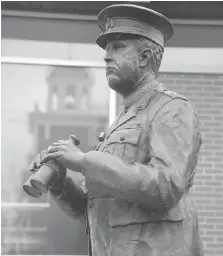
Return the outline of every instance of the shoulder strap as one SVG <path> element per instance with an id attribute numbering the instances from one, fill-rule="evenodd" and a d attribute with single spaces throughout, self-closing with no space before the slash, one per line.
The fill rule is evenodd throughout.
<path id="1" fill-rule="evenodd" d="M 164 89 L 162 92 L 167 95 L 173 98 L 179 98 L 185 100 L 186 100 L 188 99 L 184 96 L 175 92 L 167 90 L 168 89 Z"/>
<path id="2" fill-rule="evenodd" d="M 148 112 L 149 118 L 147 116 L 147 123 L 149 119 L 149 124 L 151 124 L 156 115 L 161 108 L 166 104 L 171 101 L 175 99 L 181 99 L 187 101 L 186 97 L 184 97 L 184 96 L 168 90 L 164 89 L 164 90 L 157 91 L 157 92 L 156 96 L 152 98 L 150 102 L 149 101 Z"/>

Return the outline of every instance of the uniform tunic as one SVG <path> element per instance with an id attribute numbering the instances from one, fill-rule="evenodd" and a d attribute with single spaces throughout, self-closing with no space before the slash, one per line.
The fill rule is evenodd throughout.
<path id="1" fill-rule="evenodd" d="M 87 223 L 90 244 L 88 253 L 93 256 L 121 256 L 125 255 L 132 256 L 168 256 L 172 255 L 183 256 L 203 256 L 202 246 L 199 234 L 197 214 L 192 200 L 189 194 L 189 190 L 193 183 L 201 140 L 197 116 L 192 105 L 182 96 L 148 83 L 128 97 L 124 103 L 124 108 L 110 128 L 103 142 L 99 144 L 96 150 L 85 154 L 82 170 L 83 178 L 82 184 L 78 184 L 75 180 L 67 177 L 63 190 L 59 197 L 54 197 L 60 208 L 74 218 L 85 218 Z"/>

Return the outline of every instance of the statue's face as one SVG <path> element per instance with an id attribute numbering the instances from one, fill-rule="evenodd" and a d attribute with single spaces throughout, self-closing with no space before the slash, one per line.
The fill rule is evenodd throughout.
<path id="1" fill-rule="evenodd" d="M 113 39 L 108 41 L 105 49 L 106 51 L 105 61 L 106 63 L 106 74 L 109 86 L 114 90 L 123 95 L 129 94 L 134 88 L 140 76 L 140 69 L 139 64 L 140 56 L 137 50 L 136 45 L 134 42 L 134 39 Z"/>

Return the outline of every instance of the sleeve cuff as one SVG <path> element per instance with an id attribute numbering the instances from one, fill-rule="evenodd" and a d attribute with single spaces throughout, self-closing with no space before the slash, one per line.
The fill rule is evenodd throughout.
<path id="1" fill-rule="evenodd" d="M 66 188 L 70 178 L 69 177 L 65 177 L 65 178 L 62 183 L 62 185 L 60 189 L 56 188 L 50 188 L 50 192 L 55 198 L 60 199 L 64 192 L 64 191 Z"/>

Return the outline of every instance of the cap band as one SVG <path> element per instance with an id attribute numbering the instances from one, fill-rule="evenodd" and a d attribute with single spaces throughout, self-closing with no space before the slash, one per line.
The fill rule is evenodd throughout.
<path id="1" fill-rule="evenodd" d="M 130 18 L 123 18 L 115 17 L 113 18 L 107 18 L 107 20 L 104 26 L 104 30 L 105 34 L 114 33 L 123 33 L 136 34 L 147 37 L 157 43 L 163 47 L 164 45 L 164 37 L 162 32 L 151 25 L 146 23 L 141 22 L 141 21 Z"/>

